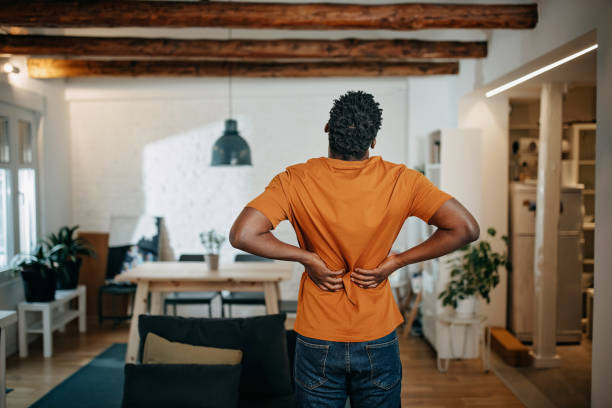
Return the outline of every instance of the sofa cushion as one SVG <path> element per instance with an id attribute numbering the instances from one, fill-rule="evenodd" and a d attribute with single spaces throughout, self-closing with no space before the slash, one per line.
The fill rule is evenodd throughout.
<path id="1" fill-rule="evenodd" d="M 239 349 L 243 352 L 241 381 L 240 382 L 240 400 L 255 401 L 259 399 L 285 396 L 293 393 L 284 323 L 286 318 L 286 314 L 277 314 L 244 318 L 192 318 L 169 316 L 139 316 L 140 354 L 142 358 L 143 343 L 148 333 L 152 332 L 168 340 L 199 346 Z"/>
<path id="2" fill-rule="evenodd" d="M 124 371 L 125 381 L 122 408 L 165 408 L 169 407 L 198 408 L 236 408 L 238 404 L 241 369 L 241 365 L 206 365 L 184 364 L 150 364 L 144 365 L 126 364 Z"/>
<path id="3" fill-rule="evenodd" d="M 145 364 L 198 364 L 219 365 L 224 364 L 231 365 L 240 364 L 242 359 L 242 351 L 238 349 L 232 349 L 190 345 L 178 342 L 169 341 L 149 331 L 145 340 L 142 363 Z"/>
<path id="4" fill-rule="evenodd" d="M 239 408 L 297 408 L 297 402 L 293 393 L 285 396 L 280 396 L 258 399 L 241 399 L 239 402 Z"/>

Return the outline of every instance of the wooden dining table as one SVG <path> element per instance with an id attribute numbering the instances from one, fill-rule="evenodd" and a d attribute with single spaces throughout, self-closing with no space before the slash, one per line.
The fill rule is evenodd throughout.
<path id="1" fill-rule="evenodd" d="M 129 282 L 137 284 L 129 335 L 126 357 L 126 363 L 133 363 L 137 361 L 139 342 L 138 324 L 139 316 L 146 313 L 149 305 L 150 314 L 163 315 L 163 293 L 168 292 L 197 292 L 226 290 L 248 292 L 264 292 L 267 314 L 274 314 L 279 312 L 280 282 L 291 278 L 294 263 L 285 261 L 274 262 L 237 262 L 229 264 L 220 264 L 218 271 L 211 271 L 206 263 L 198 262 L 146 262 L 138 265 L 132 269 L 116 276 L 115 280 L 121 282 Z M 148 305 L 149 293 L 151 294 L 151 304 Z"/>

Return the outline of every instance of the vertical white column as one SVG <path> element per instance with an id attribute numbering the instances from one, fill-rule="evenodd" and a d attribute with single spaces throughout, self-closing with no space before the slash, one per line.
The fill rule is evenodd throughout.
<path id="1" fill-rule="evenodd" d="M 562 83 L 547 83 L 542 86 L 541 94 L 537 197 L 535 237 L 534 276 L 534 326 L 533 347 L 531 351 L 535 367 L 555 367 L 560 365 L 560 358 L 556 351 L 557 289 L 557 248 L 560 205 L 562 118 Z"/>

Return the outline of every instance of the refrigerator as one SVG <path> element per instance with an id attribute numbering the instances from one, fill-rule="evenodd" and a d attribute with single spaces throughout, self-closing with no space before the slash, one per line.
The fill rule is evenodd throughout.
<path id="1" fill-rule="evenodd" d="M 534 305 L 534 257 L 535 235 L 536 184 L 532 182 L 516 182 L 510 184 L 510 207 L 509 216 L 510 258 L 514 269 L 509 274 L 508 291 L 508 327 L 520 341 L 529 342 L 533 341 Z M 583 220 L 582 197 L 583 186 L 561 186 L 561 194 L 560 213 L 558 233 L 557 284 L 557 343 L 571 343 L 580 342 L 582 334 L 581 323 L 582 296 L 581 291 L 582 257 L 582 224 Z"/>

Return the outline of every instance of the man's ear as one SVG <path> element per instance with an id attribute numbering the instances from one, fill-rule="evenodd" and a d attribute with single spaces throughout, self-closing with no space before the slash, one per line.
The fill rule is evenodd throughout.
<path id="1" fill-rule="evenodd" d="M 328 121 L 325 125 L 324 130 L 327 134 L 329 131 L 329 124 Z"/>
<path id="2" fill-rule="evenodd" d="M 374 148 L 376 143 L 376 138 L 374 138 L 371 144 L 371 148 Z"/>

